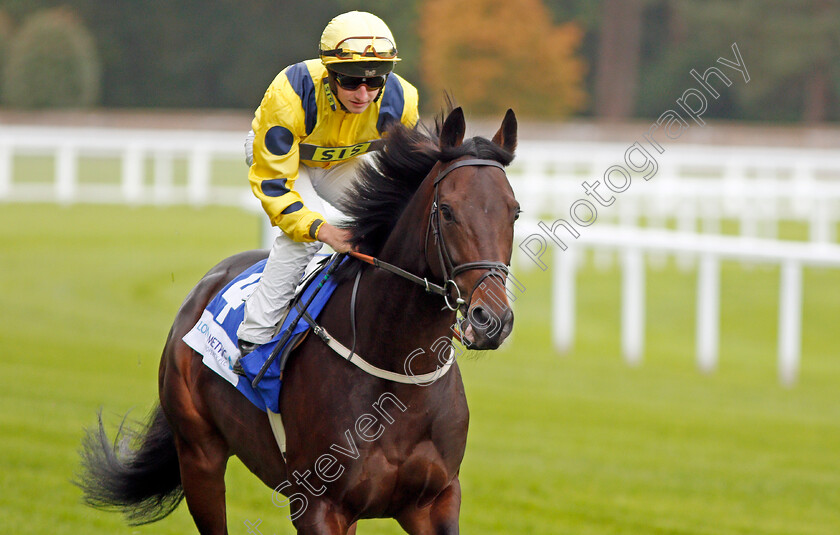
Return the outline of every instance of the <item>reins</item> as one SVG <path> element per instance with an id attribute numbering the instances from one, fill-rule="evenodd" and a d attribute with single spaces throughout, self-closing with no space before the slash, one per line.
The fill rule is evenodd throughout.
<path id="1" fill-rule="evenodd" d="M 422 278 L 392 264 L 383 261 L 377 258 L 354 251 L 349 251 L 347 254 L 356 258 L 377 268 L 382 269 L 424 287 L 427 292 L 442 296 L 446 296 L 447 292 L 444 287 L 431 282 L 426 278 Z"/>
<path id="2" fill-rule="evenodd" d="M 449 293 L 444 287 L 417 276 L 394 265 L 380 260 L 374 257 L 353 251 L 346 253 L 373 266 L 401 277 L 414 283 L 423 286 L 427 293 L 431 293 L 442 296 L 448 303 L 447 297 Z M 358 285 L 354 285 L 351 303 L 351 319 L 355 320 L 355 299 Z M 465 342 L 460 332 L 455 330 L 454 335 L 460 343 L 464 344 Z M 456 301 L 459 305 L 466 303 L 460 296 L 460 289 Z M 353 334 L 355 340 L 355 325 L 353 325 Z"/>

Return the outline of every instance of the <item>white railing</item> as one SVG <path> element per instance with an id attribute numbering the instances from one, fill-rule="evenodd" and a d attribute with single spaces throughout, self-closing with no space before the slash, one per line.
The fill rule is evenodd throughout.
<path id="1" fill-rule="evenodd" d="M 535 231 L 536 219 L 570 218 L 568 210 L 576 199 L 595 200 L 585 194 L 581 183 L 601 181 L 601 195 L 617 197 L 613 206 L 599 210 L 599 222 L 585 231 L 553 266 L 554 294 L 553 340 L 561 352 L 572 345 L 574 326 L 574 254 L 585 247 L 619 253 L 623 265 L 622 348 L 629 363 L 638 362 L 643 352 L 645 255 L 699 255 L 697 334 L 697 360 L 702 371 L 716 368 L 719 338 L 720 260 L 731 258 L 752 262 L 770 262 L 781 266 L 779 349 L 779 376 L 783 384 L 792 384 L 798 371 L 800 355 L 802 265 L 840 266 L 840 249 L 832 243 L 840 214 L 840 152 L 824 150 L 667 145 L 661 155 L 646 147 L 658 164 L 658 173 L 648 181 L 634 173 L 629 189 L 613 194 L 604 187 L 603 173 L 613 165 L 622 165 L 630 144 L 522 142 L 508 175 L 531 223 L 517 225 L 520 238 Z M 253 210 L 259 207 L 246 184 L 242 146 L 245 134 L 235 132 L 0 126 L 0 202 L 24 202 L 231 205 Z M 800 220 L 808 223 L 813 244 L 758 239 L 753 236 L 774 237 L 780 220 Z M 79 174 L 84 158 L 119 159 L 118 175 L 98 184 Z M 55 160 L 49 176 L 26 176 L 18 166 L 18 157 L 47 156 Z M 700 229 L 715 232 L 723 219 L 738 219 L 742 238 L 695 234 Z M 220 161 L 236 162 L 231 181 L 214 184 L 212 168 Z M 680 232 L 635 229 L 642 214 L 653 227 L 675 218 Z M 174 181 L 175 161 L 186 161 L 185 180 Z M 610 228 L 603 220 L 615 220 L 622 228 Z"/>
<path id="2" fill-rule="evenodd" d="M 836 242 L 836 227 L 840 217 L 840 150 L 796 149 L 768 147 L 734 147 L 687 145 L 663 145 L 664 153 L 660 155 L 648 144 L 641 144 L 659 167 L 654 176 L 647 181 L 632 171 L 623 159 L 631 144 L 551 143 L 529 142 L 522 143 L 509 174 L 518 199 L 531 217 L 569 217 L 569 208 L 576 199 L 586 199 L 593 203 L 603 217 L 623 226 L 638 226 L 641 215 L 648 219 L 648 226 L 663 226 L 665 220 L 676 220 L 678 229 L 687 232 L 719 232 L 722 219 L 733 219 L 739 222 L 741 235 L 772 238 L 777 236 L 779 222 L 783 220 L 801 221 L 809 226 L 810 240 L 820 242 Z M 633 175 L 630 186 L 622 193 L 612 193 L 605 184 L 604 173 L 614 165 L 620 165 Z M 597 191 L 606 199 L 616 198 L 615 204 L 603 209 L 592 196 L 587 196 L 582 185 L 584 181 L 601 183 Z M 637 163 L 641 152 L 636 152 Z"/>
<path id="3" fill-rule="evenodd" d="M 678 229 L 687 232 L 718 232 L 723 218 L 739 220 L 741 235 L 774 238 L 781 220 L 797 220 L 809 224 L 811 241 L 834 243 L 840 214 L 840 151 L 759 147 L 686 146 L 674 143 L 662 145 L 665 152 L 659 155 L 649 144 L 641 143 L 657 163 L 659 172 L 648 181 L 636 174 L 627 190 L 613 195 L 604 184 L 603 173 L 613 165 L 622 165 L 630 144 L 547 142 L 522 141 L 509 174 L 517 196 L 530 218 L 569 217 L 569 208 L 576 199 L 590 199 L 599 209 L 602 220 L 613 221 L 623 226 L 637 226 L 644 215 L 648 227 L 664 226 L 665 220 L 676 220 Z M 226 183 L 214 183 L 210 176 L 216 161 L 242 162 L 244 133 L 210 131 L 0 126 L 0 201 L 33 202 L 89 202 L 147 204 L 215 204 L 256 206 L 245 181 L 243 164 L 238 175 Z M 118 158 L 119 174 L 106 183 L 92 183 L 80 174 L 80 161 L 85 158 Z M 55 159 L 50 176 L 24 177 L 15 163 L 18 156 L 41 155 Z M 616 204 L 604 209 L 583 191 L 582 182 L 601 181 L 599 192 L 606 197 L 615 196 Z M 177 183 L 173 179 L 174 162 L 186 161 L 186 179 Z"/>
<path id="4" fill-rule="evenodd" d="M 780 383 L 792 385 L 797 378 L 801 356 L 802 268 L 808 266 L 840 268 L 840 245 L 819 244 L 740 237 L 691 234 L 672 231 L 603 226 L 590 227 L 564 251 L 552 246 L 554 260 L 540 260 L 552 270 L 552 339 L 554 347 L 560 352 L 567 352 L 573 345 L 575 325 L 575 277 L 578 263 L 577 258 L 585 249 L 606 249 L 618 251 L 621 258 L 622 279 L 621 330 L 622 352 L 627 364 L 635 365 L 641 363 L 644 347 L 645 317 L 645 254 L 657 253 L 690 254 L 699 257 L 697 293 L 696 355 L 698 367 L 708 373 L 717 367 L 719 348 L 720 302 L 720 264 L 722 260 L 731 259 L 754 263 L 767 263 L 781 266 L 778 336 L 778 370 Z M 542 236 L 542 250 L 531 243 L 529 256 L 543 255 L 553 242 L 544 235 L 535 222 L 527 221 L 517 225 L 517 244 L 524 244 L 533 236 Z M 531 262 L 526 258 L 520 258 L 519 262 Z"/>
<path id="5" fill-rule="evenodd" d="M 252 196 L 247 183 L 243 149 L 244 133 L 176 130 L 128 130 L 120 129 L 2 126 L 0 130 L 0 201 L 24 202 L 162 204 L 216 204 L 242 206 L 244 202 L 253 207 Z M 112 177 L 106 182 L 92 183 L 80 174 L 80 163 L 85 159 L 119 159 L 119 176 Z M 25 176 L 15 165 L 16 157 L 44 156 L 54 158 L 53 171 L 45 176 Z M 214 184 L 211 180 L 213 163 L 220 161 L 235 161 L 241 164 L 238 185 Z M 179 159 L 186 161 L 186 178 L 180 185 L 173 180 L 174 163 Z"/>

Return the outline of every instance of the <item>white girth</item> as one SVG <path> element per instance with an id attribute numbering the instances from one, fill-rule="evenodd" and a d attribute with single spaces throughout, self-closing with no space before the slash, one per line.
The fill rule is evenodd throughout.
<path id="1" fill-rule="evenodd" d="M 403 384 L 414 384 L 420 386 L 426 386 L 436 381 L 445 375 L 455 362 L 454 348 L 450 347 L 450 357 L 444 365 L 429 373 L 418 375 L 410 375 L 393 372 L 379 368 L 371 364 L 339 342 L 333 337 L 321 326 L 317 326 L 312 329 L 331 349 L 344 359 L 358 367 L 370 375 L 386 380 Z M 286 447 L 286 437 L 281 415 L 267 409 L 270 424 L 281 453 L 285 461 Z"/>

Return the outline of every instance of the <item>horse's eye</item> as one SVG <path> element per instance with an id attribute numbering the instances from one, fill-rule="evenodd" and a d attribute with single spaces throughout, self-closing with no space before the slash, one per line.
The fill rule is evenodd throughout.
<path id="1" fill-rule="evenodd" d="M 514 221 L 516 221 L 519 219 L 522 212 L 522 210 L 518 208 L 517 209 L 514 215 Z"/>
<path id="2" fill-rule="evenodd" d="M 443 220 L 448 221 L 452 221 L 454 218 L 451 208 L 447 205 L 446 206 L 445 204 L 440 206 L 440 212 L 443 219 Z"/>

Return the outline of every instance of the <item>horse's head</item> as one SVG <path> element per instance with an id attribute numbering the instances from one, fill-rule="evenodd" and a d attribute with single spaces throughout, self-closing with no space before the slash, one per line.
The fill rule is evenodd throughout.
<path id="1" fill-rule="evenodd" d="M 504 165 L 496 159 L 487 159 L 470 155 L 438 163 L 427 178 L 434 181 L 434 199 L 431 206 L 425 250 L 426 258 L 433 273 L 444 280 L 448 291 L 447 302 L 451 309 L 460 308 L 465 318 L 462 324 L 463 341 L 473 349 L 495 349 L 508 337 L 513 325 L 513 314 L 505 287 L 513 247 L 514 224 L 520 209 L 504 171 Z M 439 147 L 442 155 L 459 154 L 458 147 L 462 145 L 466 128 L 463 111 L 457 107 L 449 114 L 440 130 Z M 517 123 L 513 110 L 508 110 L 492 142 L 512 154 L 517 144 Z"/>
<path id="2" fill-rule="evenodd" d="M 373 162 L 362 166 L 358 182 L 342 204 L 342 209 L 353 221 L 346 227 L 352 230 L 356 257 L 425 287 L 428 298 L 422 298 L 424 310 L 436 314 L 442 297 L 451 311 L 460 310 L 465 318 L 461 325 L 464 342 L 474 349 L 496 349 L 512 330 L 513 315 L 505 288 L 513 242 L 513 224 L 520 210 L 503 169 L 512 159 L 516 145 L 517 125 L 514 113 L 509 109 L 493 140 L 477 137 L 464 141 L 465 125 L 463 110 L 455 108 L 433 134 L 423 127 L 408 128 L 398 123 L 389 127 L 384 150 L 377 152 Z M 344 274 L 351 273 L 360 264 L 352 264 Z"/>

